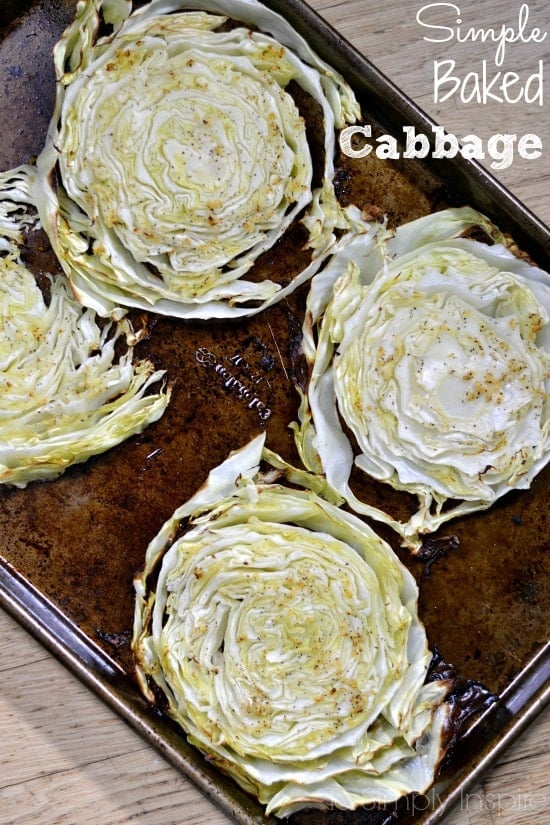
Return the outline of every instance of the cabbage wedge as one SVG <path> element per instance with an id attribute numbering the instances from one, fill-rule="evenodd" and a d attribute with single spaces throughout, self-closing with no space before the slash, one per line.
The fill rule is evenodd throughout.
<path id="1" fill-rule="evenodd" d="M 294 426 L 297 445 L 306 468 L 325 474 L 327 481 L 358 512 L 391 525 L 414 553 L 420 549 L 423 535 L 434 531 L 452 518 L 487 508 L 512 489 L 527 489 L 550 457 L 550 276 L 511 252 L 514 243 L 473 208 L 448 209 L 412 222 L 392 233 L 379 226 L 341 246 L 312 282 L 304 326 L 303 348 L 310 372 L 307 387 L 301 389 L 299 420 Z M 358 497 L 349 484 L 353 466 L 372 477 L 418 497 L 418 510 L 405 524 Z M 495 243 L 487 243 L 464 237 L 473 230 L 481 231 Z"/>
<path id="2" fill-rule="evenodd" d="M 16 170 L 0 175 L 0 482 L 24 488 L 31 481 L 53 479 L 71 466 L 113 447 L 161 417 L 169 400 L 171 390 L 164 385 L 164 372 L 155 370 L 149 361 L 133 361 L 133 344 L 136 338 L 127 319 L 99 326 L 93 310 L 83 308 L 72 295 L 65 276 L 49 277 L 49 300 L 45 298 L 33 275 L 21 260 L 20 247 L 26 233 L 37 224 L 29 206 L 28 176 Z M 126 338 L 127 347 L 122 355 L 115 354 L 115 347 Z"/>
<path id="3" fill-rule="evenodd" d="M 355 210 L 340 208 L 332 184 L 336 129 L 358 118 L 359 107 L 350 88 L 279 15 L 254 0 L 155 0 L 131 13 L 131 4 L 122 0 L 88 0 L 78 5 L 76 17 L 54 49 L 58 88 L 55 111 L 44 150 L 38 158 L 35 197 L 42 223 L 79 300 L 103 315 L 119 315 L 129 306 L 184 318 L 227 318 L 251 315 L 278 301 L 314 274 L 340 234 L 360 223 Z M 298 222 L 305 228 L 310 258 L 282 284 L 263 276 L 246 279 L 254 263 Z M 324 156 L 320 181 L 313 185 L 313 163 L 305 122 L 288 88 L 297 83 L 322 112 Z M 99 37 L 103 22 L 112 25 L 110 33 Z"/>
<path id="4" fill-rule="evenodd" d="M 136 602 L 133 642 L 139 682 L 148 700 L 163 707 L 208 759 L 266 805 L 266 811 L 283 818 L 304 807 L 353 809 L 366 804 L 389 803 L 410 792 L 429 788 L 443 752 L 449 681 L 425 681 L 431 657 L 417 611 L 417 584 L 389 546 L 356 516 L 340 509 L 322 479 L 294 468 L 265 448 L 262 434 L 211 471 L 206 484 L 173 514 L 147 549 L 144 568 L 135 578 Z M 270 465 L 265 473 L 259 472 L 262 458 Z"/>

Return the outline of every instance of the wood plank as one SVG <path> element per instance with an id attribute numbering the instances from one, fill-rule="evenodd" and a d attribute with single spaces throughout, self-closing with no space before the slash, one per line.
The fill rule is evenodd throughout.
<path id="1" fill-rule="evenodd" d="M 0 610 L 0 637 L 9 639 L 10 656 L 0 656 L 0 724 L 2 732 L 0 759 L 0 821 L 6 825 L 80 825 L 91 821 L 96 825 L 124 825 L 136 822 L 142 825 L 168 825 L 179 821 L 179 812 L 185 810 L 186 821 L 222 825 L 231 821 L 71 674 L 49 655 L 42 658 L 39 644 Z M 550 735 L 550 709 L 545 711 L 494 767 L 482 783 L 463 798 L 445 820 L 445 825 L 526 825 L 534 820 L 542 822 L 550 807 L 549 762 L 546 744 Z"/>

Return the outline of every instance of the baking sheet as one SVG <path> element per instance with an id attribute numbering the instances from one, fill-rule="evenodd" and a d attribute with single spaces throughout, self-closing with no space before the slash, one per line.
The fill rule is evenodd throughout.
<path id="1" fill-rule="evenodd" d="M 292 385 L 292 348 L 303 305 L 304 290 L 253 320 L 231 325 L 186 323 L 143 316 L 150 334 L 138 354 L 153 356 L 176 382 L 172 402 L 163 419 L 134 439 L 51 482 L 21 490 L 0 489 L 3 526 L 0 542 L 0 600 L 6 607 L 73 670 L 239 822 L 265 822 L 261 809 L 206 764 L 167 721 L 155 716 L 140 697 L 133 681 L 129 641 L 133 611 L 132 575 L 141 564 L 146 543 L 174 510 L 227 454 L 265 426 L 269 447 L 296 461 L 288 422 L 296 418 L 297 397 Z M 527 493 L 512 494 L 487 513 L 452 523 L 446 531 L 459 539 L 459 549 L 447 552 L 429 568 L 398 551 L 420 581 L 420 610 L 431 644 L 468 679 L 481 683 L 501 698 L 475 726 L 432 794 L 433 812 L 419 805 L 415 822 L 437 822 L 461 791 L 465 790 L 546 702 L 549 655 L 546 643 L 549 615 L 546 506 L 549 474 L 546 470 Z M 548 270 L 549 231 L 476 165 L 458 160 L 426 165 L 340 158 L 337 164 L 341 197 L 381 208 L 394 224 L 451 203 L 468 203 L 482 209 L 514 237 L 540 265 Z M 6 169 L 40 152 L 53 103 L 53 69 L 49 50 L 74 12 L 73 2 L 38 0 L 2 5 L 0 115 L 13 126 L 1 136 L 0 167 Z M 268 3 L 286 16 L 325 58 L 342 71 L 355 87 L 369 123 L 375 111 L 381 131 L 400 133 L 404 123 L 429 134 L 428 120 L 369 64 L 302 3 Z M 255 387 L 260 401 L 272 414 L 264 421 L 224 387 L 214 368 L 220 362 L 244 383 L 253 375 L 262 379 Z M 56 266 L 40 236 L 26 254 L 35 269 Z M 350 823 L 372 822 L 372 811 L 344 815 Z M 311 822 L 307 813 L 294 816 L 294 822 Z M 410 811 L 402 809 L 398 822 L 408 822 Z M 316 811 L 314 821 L 321 824 L 323 817 Z"/>

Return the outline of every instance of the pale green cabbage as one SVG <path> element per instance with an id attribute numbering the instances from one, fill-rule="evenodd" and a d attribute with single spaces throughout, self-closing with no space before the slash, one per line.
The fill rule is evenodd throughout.
<path id="1" fill-rule="evenodd" d="M 41 221 L 80 301 L 104 315 L 121 313 L 123 307 L 137 307 L 180 317 L 229 317 L 253 314 L 280 299 L 312 276 L 336 240 L 335 231 L 351 229 L 357 221 L 356 212 L 339 207 L 332 184 L 335 129 L 357 119 L 360 110 L 352 92 L 336 72 L 318 58 L 285 20 L 255 0 L 191 1 L 156 0 L 130 14 L 131 4 L 117 0 L 89 0 L 78 5 L 76 18 L 54 49 L 58 88 L 55 111 L 46 145 L 38 160 L 34 191 Z M 284 286 L 268 280 L 246 280 L 246 274 L 261 254 L 272 247 L 298 218 L 308 230 L 311 261 Z M 294 80 L 320 105 L 323 114 L 325 159 L 322 186 L 312 191 L 312 160 L 304 122 L 287 87 Z M 103 17 L 114 25 L 114 34 L 98 38 L 97 29 Z M 245 24 L 230 30 L 222 28 L 229 15 Z M 246 24 L 257 25 L 262 31 L 251 31 Z"/>
<path id="2" fill-rule="evenodd" d="M 170 390 L 164 386 L 163 371 L 155 371 L 149 361 L 133 361 L 133 343 L 136 339 L 127 320 L 98 327 L 93 309 L 84 310 L 71 294 L 65 276 L 50 277 L 50 296 L 47 303 L 33 275 L 21 261 L 19 247 L 25 233 L 37 223 L 28 208 L 28 178 L 15 172 L 0 174 L 0 482 L 22 487 L 32 481 L 52 479 L 73 465 L 105 451 L 160 418 L 169 400 Z M 126 336 L 128 346 L 122 356 L 115 355 L 115 345 Z"/>
<path id="3" fill-rule="evenodd" d="M 443 752 L 442 735 L 449 708 L 445 701 L 449 682 L 425 682 L 431 657 L 417 611 L 417 584 L 389 546 L 356 516 L 346 513 L 322 494 L 330 492 L 322 479 L 291 467 L 263 447 L 265 436 L 259 436 L 212 471 L 205 485 L 170 518 L 147 549 L 144 569 L 137 575 L 133 645 L 140 684 L 150 702 L 157 702 L 159 689 L 167 700 L 169 713 L 210 760 L 266 805 L 266 812 L 285 817 L 304 807 L 353 809 L 365 804 L 391 802 L 410 792 L 427 790 Z M 262 457 L 272 465 L 264 475 L 258 471 Z"/>
<path id="4" fill-rule="evenodd" d="M 468 208 L 446 210 L 404 225 L 393 234 L 378 226 L 349 243 L 343 242 L 323 271 L 312 281 L 304 330 L 304 350 L 311 372 L 301 405 L 296 440 L 306 467 L 322 473 L 356 511 L 392 525 L 412 550 L 419 550 L 422 535 L 433 531 L 453 517 L 486 508 L 512 489 L 526 489 L 548 461 L 550 442 L 550 276 L 510 252 L 510 242 L 485 217 Z M 418 496 L 419 508 L 407 524 L 357 498 L 348 482 L 354 465 L 372 477 Z M 460 236 L 477 227 L 496 240 L 492 246 Z"/>

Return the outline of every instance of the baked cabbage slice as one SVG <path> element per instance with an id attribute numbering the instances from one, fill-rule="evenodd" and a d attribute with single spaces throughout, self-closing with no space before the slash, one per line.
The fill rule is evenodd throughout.
<path id="1" fill-rule="evenodd" d="M 26 232 L 37 223 L 29 208 L 28 177 L 15 171 L 0 175 L 0 482 L 22 487 L 32 481 L 52 479 L 73 465 L 109 449 L 161 417 L 169 401 L 170 389 L 165 386 L 163 371 L 155 370 L 150 361 L 133 359 L 133 344 L 137 340 L 127 319 L 99 325 L 93 310 L 83 308 L 72 295 L 65 276 L 49 277 L 49 298 L 47 302 L 34 276 L 21 260 L 20 246 Z M 125 338 L 127 343 L 121 356 L 116 349 Z"/>
<path id="2" fill-rule="evenodd" d="M 148 700 L 163 707 L 208 759 L 266 805 L 266 812 L 285 817 L 304 807 L 353 809 L 361 805 L 392 802 L 406 793 L 428 789 L 442 755 L 444 727 L 448 716 L 448 682 L 425 682 L 431 656 L 417 611 L 417 584 L 390 547 L 356 516 L 340 509 L 322 479 L 291 467 L 264 447 L 264 435 L 254 439 L 211 472 L 205 485 L 173 514 L 147 548 L 144 567 L 135 578 L 136 602 L 133 642 L 139 682 Z M 262 458 L 272 466 L 260 473 Z"/>
<path id="3" fill-rule="evenodd" d="M 130 14 L 132 4 L 118 0 L 88 0 L 78 5 L 76 17 L 54 49 L 58 91 L 55 110 L 45 148 L 38 159 L 35 198 L 43 225 L 78 298 L 103 315 L 121 314 L 121 308 L 135 307 L 184 318 L 236 317 L 256 313 L 283 297 L 313 275 L 341 232 L 352 228 L 359 219 L 354 210 L 339 207 L 332 184 L 336 129 L 357 119 L 360 109 L 350 88 L 279 15 L 254 0 L 155 0 Z M 298 220 L 306 229 L 310 259 L 285 283 L 245 275 L 264 252 L 272 248 Z M 321 109 L 324 135 L 319 136 L 324 149 L 322 181 L 313 186 L 313 164 L 305 123 L 288 88 L 291 81 L 301 87 Z M 104 21 L 112 25 L 113 32 L 99 37 Z M 241 23 L 226 26 L 229 16 Z"/>
<path id="4" fill-rule="evenodd" d="M 306 467 L 322 474 L 356 511 L 392 525 L 415 553 L 421 547 L 422 535 L 434 531 L 453 517 L 487 508 L 510 490 L 528 488 L 550 457 L 550 276 L 511 251 L 513 244 L 484 216 L 470 208 L 448 209 L 401 226 L 394 234 L 379 226 L 341 246 L 312 282 L 304 326 L 303 348 L 310 372 L 301 400 L 299 423 L 295 425 L 296 442 Z M 349 481 L 354 466 L 372 477 L 418 496 L 418 510 L 407 523 L 401 522 L 356 496 Z M 492 244 L 463 237 L 475 231 L 495 240 Z"/>

